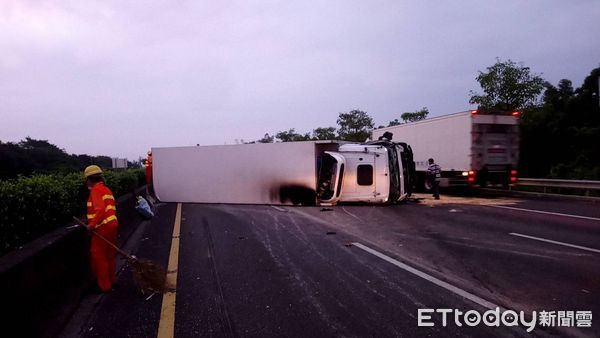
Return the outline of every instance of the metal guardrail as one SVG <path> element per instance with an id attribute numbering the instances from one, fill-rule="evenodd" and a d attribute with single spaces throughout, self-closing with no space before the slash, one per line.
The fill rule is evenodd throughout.
<path id="1" fill-rule="evenodd" d="M 548 187 L 549 188 L 559 188 L 580 189 L 585 190 L 587 195 L 590 190 L 600 190 L 600 181 L 588 180 L 575 180 L 553 179 L 522 178 L 518 178 L 516 185 L 521 186 L 527 186 L 542 187 L 545 194 Z"/>

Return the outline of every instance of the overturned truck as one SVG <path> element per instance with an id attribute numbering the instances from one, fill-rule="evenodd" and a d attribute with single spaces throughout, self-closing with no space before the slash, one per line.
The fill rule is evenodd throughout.
<path id="1" fill-rule="evenodd" d="M 163 202 L 260 204 L 331 205 L 342 202 L 396 203 L 404 200 L 410 195 L 414 173 L 414 165 L 412 151 L 408 145 L 384 139 L 362 144 L 333 141 L 315 141 L 276 143 L 152 148 L 153 160 L 153 184 L 156 197 Z"/>

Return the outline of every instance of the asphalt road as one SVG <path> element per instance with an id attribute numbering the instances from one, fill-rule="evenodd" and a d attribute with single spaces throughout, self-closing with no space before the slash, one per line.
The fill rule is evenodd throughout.
<path id="1" fill-rule="evenodd" d="M 182 204 L 174 332 L 176 337 L 209 336 L 396 336 L 409 337 L 432 336 L 528 336 L 525 327 L 497 327 L 456 325 L 452 316 L 443 328 L 440 314 L 432 314 L 433 327 L 418 327 L 418 309 L 452 309 L 483 312 L 496 306 L 525 313 L 530 320 L 533 311 L 591 311 L 593 316 L 600 314 L 600 204 L 587 201 L 500 197 L 444 197 L 438 202 L 424 194 L 404 204 L 392 206 L 350 205 L 328 208 Z M 162 295 L 141 295 L 126 268 L 121 270 L 118 287 L 111 294 L 97 298 L 93 307 L 84 309 L 87 315 L 78 317 L 76 336 L 95 337 L 156 337 L 161 317 Z M 160 205 L 156 218 L 146 226 L 134 247 L 137 256 L 156 260 L 166 266 L 169 259 L 176 204 Z M 568 328 L 544 328 L 538 323 L 532 334 L 539 336 L 600 336 L 600 317 L 592 318 L 592 327 Z"/>

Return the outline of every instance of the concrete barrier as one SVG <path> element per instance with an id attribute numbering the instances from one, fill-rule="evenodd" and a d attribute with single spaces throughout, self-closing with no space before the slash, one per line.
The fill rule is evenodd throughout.
<path id="1" fill-rule="evenodd" d="M 89 249 L 90 237 L 86 230 L 80 227 L 69 229 L 65 227 L 45 235 L 0 258 L 0 282 L 1 302 L 4 314 L 1 319 L 3 332 L 11 332 L 21 337 L 52 337 L 57 334 L 76 309 L 81 299 L 90 288 L 93 282 L 89 261 Z M 135 202 L 132 193 L 117 199 L 117 214 L 119 221 L 119 243 L 124 243 L 143 220 L 134 209 Z"/>

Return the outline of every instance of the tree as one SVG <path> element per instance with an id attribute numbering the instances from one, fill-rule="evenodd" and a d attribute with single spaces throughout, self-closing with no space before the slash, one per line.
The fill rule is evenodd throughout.
<path id="1" fill-rule="evenodd" d="M 561 106 L 563 110 L 567 106 L 565 106 L 574 94 L 574 90 L 572 86 L 572 82 L 567 79 L 563 79 L 559 81 L 558 87 L 554 87 L 551 83 L 546 83 L 546 89 L 543 96 L 543 103 L 546 105 L 552 105 L 556 107 Z"/>
<path id="2" fill-rule="evenodd" d="M 311 137 L 309 133 L 301 134 L 295 132 L 295 128 L 292 128 L 287 131 L 281 131 L 279 132 L 274 136 L 282 142 L 306 141 L 311 139 Z"/>
<path id="3" fill-rule="evenodd" d="M 262 139 L 256 140 L 258 141 L 250 142 L 251 143 L 273 143 L 275 137 L 270 135 L 267 133 L 266 132 Z"/>
<path id="4" fill-rule="evenodd" d="M 580 88 L 574 90 L 571 81 L 564 79 L 560 80 L 556 87 L 548 83 L 543 96 L 543 103 L 538 107 L 531 108 L 524 113 L 520 122 L 521 136 L 521 143 L 520 147 L 521 155 L 520 163 L 522 175 L 529 177 L 543 177 L 577 179 L 600 179 L 600 147 L 595 146 L 600 138 L 600 108 L 598 104 L 598 79 L 600 72 L 600 67 L 593 70 Z"/>
<path id="5" fill-rule="evenodd" d="M 87 166 L 91 164 L 97 164 L 104 168 L 109 168 L 113 165 L 111 158 L 106 156 L 97 156 L 68 154 L 62 149 L 46 140 L 38 140 L 29 137 L 17 143 L 8 142 L 6 143 L 0 142 L 0 179 L 8 179 L 13 178 L 19 175 L 29 175 L 37 173 L 65 173 L 82 170 Z"/>
<path id="6" fill-rule="evenodd" d="M 320 127 L 315 129 L 314 129 L 312 133 L 312 138 L 315 140 L 332 140 L 336 139 L 335 127 L 328 127 L 322 128 L 324 127 Z"/>
<path id="7" fill-rule="evenodd" d="M 370 133 L 374 126 L 373 120 L 366 112 L 358 110 L 353 110 L 347 113 L 340 113 L 337 122 L 339 127 L 338 132 L 340 139 L 349 141 L 363 142 L 370 137 Z"/>
<path id="8" fill-rule="evenodd" d="M 401 113 L 401 117 L 405 123 L 418 121 L 421 120 L 426 119 L 426 118 L 429 113 L 428 108 L 426 107 L 421 108 L 423 109 L 413 112 L 406 112 L 402 114 Z"/>
<path id="9" fill-rule="evenodd" d="M 394 119 L 394 120 L 389 122 L 387 126 L 388 127 L 394 126 L 402 124 L 403 123 L 398 120 L 399 119 Z M 382 128 L 385 126 L 381 126 L 378 128 Z"/>
<path id="10" fill-rule="evenodd" d="M 510 59 L 504 62 L 497 58 L 497 62 L 492 66 L 487 68 L 487 72 L 480 72 L 476 79 L 485 93 L 481 95 L 471 90 L 469 103 L 478 105 L 479 109 L 486 111 L 502 110 L 501 111 L 525 110 L 535 105 L 539 96 L 543 90 L 546 84 L 540 75 L 531 73 L 530 68 L 512 61 Z"/>

